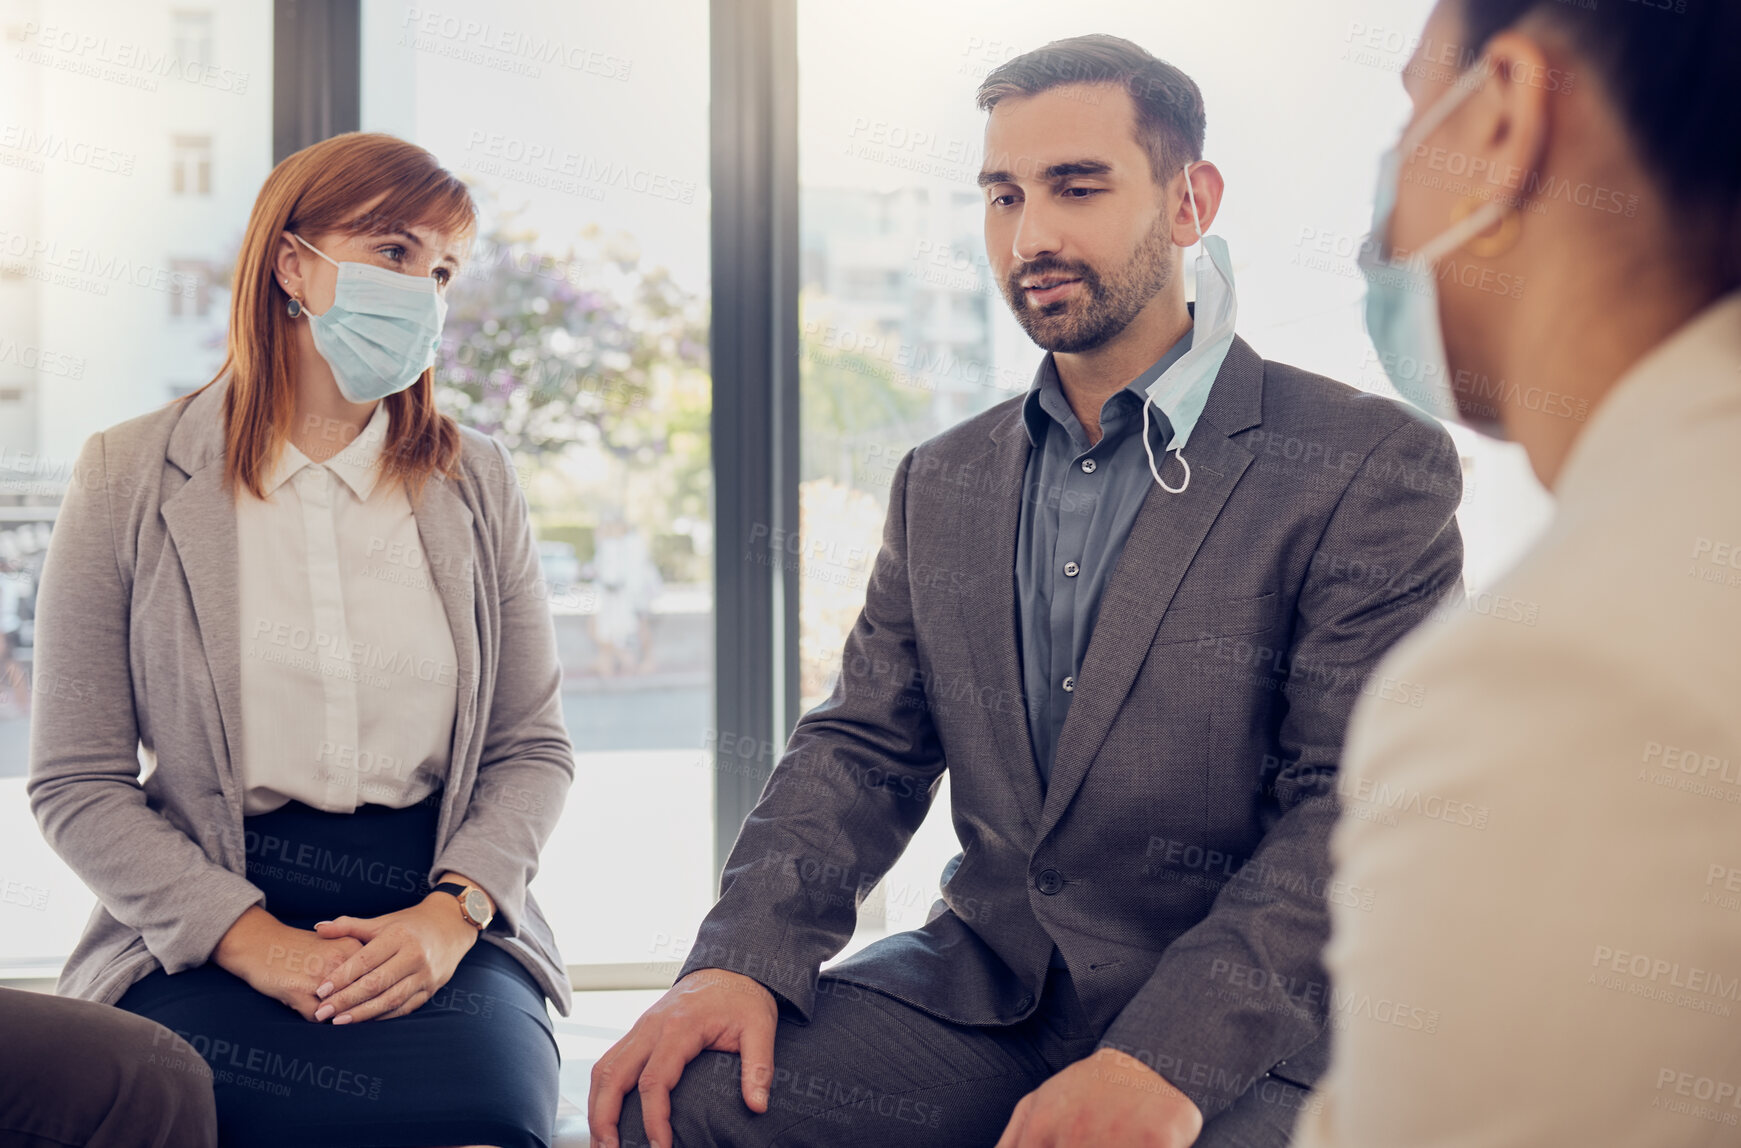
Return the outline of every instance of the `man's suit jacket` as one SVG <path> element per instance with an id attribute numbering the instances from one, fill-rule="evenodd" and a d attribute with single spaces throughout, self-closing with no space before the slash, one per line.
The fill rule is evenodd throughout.
<path id="1" fill-rule="evenodd" d="M 802 717 L 727 860 L 721 893 L 680 973 L 716 966 L 753 976 L 808 1019 L 821 963 L 842 949 L 854 930 L 857 904 L 905 848 L 946 768 L 961 853 L 946 867 L 940 897 L 924 927 L 885 938 L 830 969 L 829 976 L 887 993 L 941 1018 L 970 1025 L 1012 1024 L 1034 1011 L 1055 941 L 1102 1039 L 1151 1064 L 1212 1116 L 1268 1071 L 1309 1086 L 1325 1064 L 1327 990 L 1320 962 L 1329 899 L 1363 894 L 1330 887 L 1326 838 L 1337 813 L 1334 773 L 1351 704 L 1364 692 L 1418 705 L 1411 684 L 1370 677 L 1379 657 L 1461 583 L 1460 462 L 1445 430 L 1398 404 L 1262 358 L 1237 339 L 1186 450 L 1193 478 L 1182 495 L 1151 488 L 1108 585 L 1044 793 L 1024 716 L 1014 574 L 1018 516 L 1029 450 L 1016 397 L 909 451 L 894 471 L 881 551 L 831 697 Z M 1276 978 L 1294 991 L 1256 997 L 1244 987 L 1251 978 Z"/>

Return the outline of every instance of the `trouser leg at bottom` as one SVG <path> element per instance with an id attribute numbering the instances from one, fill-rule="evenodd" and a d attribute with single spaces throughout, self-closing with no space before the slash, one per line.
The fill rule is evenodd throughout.
<path id="1" fill-rule="evenodd" d="M 671 1098 L 673 1131 L 679 1148 L 992 1148 L 1018 1101 L 1056 1071 L 1032 1025 L 991 1028 L 951 1024 L 873 991 L 836 982 L 818 996 L 809 1025 L 780 1020 L 774 1049 L 775 1071 L 767 1113 L 757 1114 L 742 1101 L 740 1058 L 735 1053 L 704 1052 L 688 1065 Z M 627 1095 L 618 1129 L 622 1148 L 647 1148 L 639 1095 Z"/>
<path id="2" fill-rule="evenodd" d="M 217 1122 L 209 1066 L 190 1045 L 161 1025 L 112 1006 L 18 990 L 0 989 L 0 1028 L 7 1036 L 0 1044 L 0 1145 L 20 1146 L 79 1144 L 89 1148 L 211 1148 L 217 1144 Z"/>

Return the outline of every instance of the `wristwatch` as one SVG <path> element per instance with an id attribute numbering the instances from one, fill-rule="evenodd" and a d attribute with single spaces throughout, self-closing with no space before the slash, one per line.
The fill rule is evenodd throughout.
<path id="1" fill-rule="evenodd" d="M 433 886 L 432 892 L 441 892 L 450 894 L 457 898 L 463 918 L 480 932 L 487 928 L 493 918 L 488 897 L 477 887 L 454 882 L 445 882 Z"/>

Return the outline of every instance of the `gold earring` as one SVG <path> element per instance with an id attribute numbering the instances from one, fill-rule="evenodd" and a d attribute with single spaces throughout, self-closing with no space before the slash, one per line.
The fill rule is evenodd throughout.
<path id="1" fill-rule="evenodd" d="M 1516 207 L 1505 206 L 1501 218 L 1495 223 L 1499 230 L 1495 233 L 1478 235 L 1466 245 L 1469 253 L 1479 258 L 1495 258 L 1508 253 L 1516 244 L 1520 236 L 1522 227 L 1521 212 Z M 1451 223 L 1459 223 L 1492 201 L 1470 196 L 1459 201 L 1451 210 Z"/>

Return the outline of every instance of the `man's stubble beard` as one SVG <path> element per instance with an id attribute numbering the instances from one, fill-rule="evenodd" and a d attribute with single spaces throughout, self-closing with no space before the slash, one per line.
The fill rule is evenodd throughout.
<path id="1" fill-rule="evenodd" d="M 1173 247 L 1164 219 L 1158 215 L 1155 223 L 1121 269 L 1105 279 L 1090 265 L 1048 258 L 1021 264 L 1013 268 L 1001 285 L 1005 299 L 1021 326 L 1036 344 L 1049 352 L 1080 353 L 1098 348 L 1120 335 L 1156 295 L 1170 286 L 1174 274 L 1170 257 Z M 1024 277 L 1057 273 L 1082 280 L 1081 297 L 1037 308 L 1029 305 L 1019 283 Z"/>

